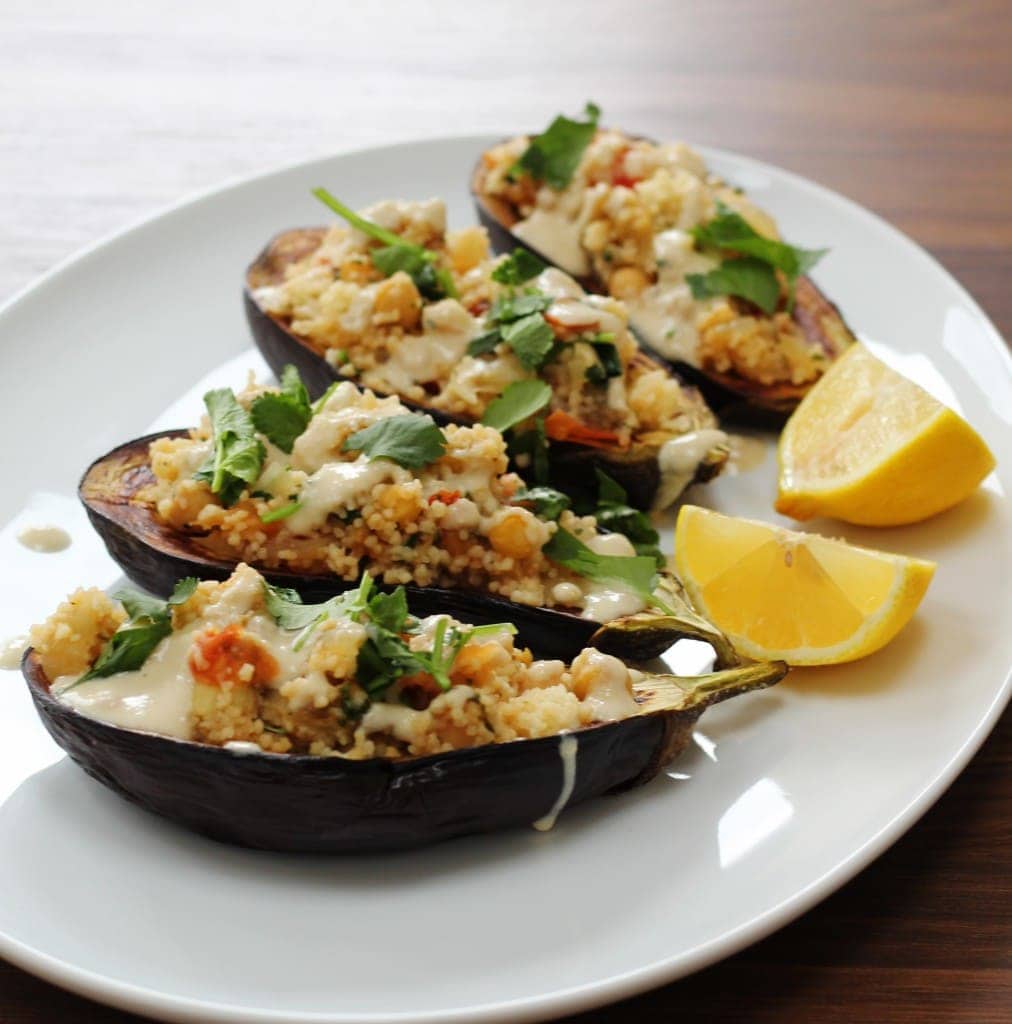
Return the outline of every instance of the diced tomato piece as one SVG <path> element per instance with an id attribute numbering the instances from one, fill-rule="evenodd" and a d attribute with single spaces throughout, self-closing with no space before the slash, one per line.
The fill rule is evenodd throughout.
<path id="1" fill-rule="evenodd" d="M 620 446 L 620 438 L 615 432 L 591 427 L 563 410 L 554 410 L 545 420 L 546 435 L 553 440 L 574 442 L 591 447 L 608 448 Z"/>
<path id="2" fill-rule="evenodd" d="M 462 494 L 459 490 L 450 490 L 444 489 L 435 493 L 428 498 L 429 505 L 439 501 L 447 505 L 451 505 L 461 498 Z"/>
<path id="3" fill-rule="evenodd" d="M 612 163 L 611 172 L 612 185 L 621 186 L 630 188 L 643 179 L 640 177 L 631 175 L 626 171 L 624 161 L 630 147 L 625 147 L 616 153 Z"/>
<path id="4" fill-rule="evenodd" d="M 234 623 L 221 630 L 211 628 L 197 635 L 189 656 L 189 667 L 196 681 L 207 685 L 220 686 L 229 683 L 238 686 L 260 686 L 268 683 L 278 675 L 279 667 L 278 662 L 259 640 L 244 632 L 240 624 Z M 252 665 L 252 671 L 243 667 Z"/>

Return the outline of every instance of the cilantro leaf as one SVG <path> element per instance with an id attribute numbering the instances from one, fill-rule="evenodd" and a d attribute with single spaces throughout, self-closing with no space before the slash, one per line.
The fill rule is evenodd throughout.
<path id="1" fill-rule="evenodd" d="M 617 348 L 613 342 L 592 338 L 586 340 L 592 345 L 598 362 L 587 369 L 586 378 L 597 384 L 605 384 L 609 379 L 624 376 L 624 369 Z"/>
<path id="2" fill-rule="evenodd" d="M 177 582 L 167 602 L 168 606 L 176 606 L 184 603 L 192 597 L 197 588 L 199 581 L 197 577 L 185 577 Z"/>
<path id="3" fill-rule="evenodd" d="M 400 678 L 425 670 L 423 664 L 400 636 L 371 623 L 366 626 L 367 636 L 358 653 L 356 671 L 357 682 L 371 697 L 380 695 Z"/>
<path id="4" fill-rule="evenodd" d="M 776 297 L 770 306 L 770 280 L 777 281 L 773 269 L 780 270 L 788 280 L 788 310 L 793 307 L 794 286 L 798 277 L 807 273 L 829 250 L 806 250 L 760 235 L 745 218 L 722 202 L 717 203 L 717 216 L 705 224 L 695 227 L 691 232 L 699 246 L 733 252 L 766 265 L 770 271 L 764 275 L 757 271 L 733 266 L 743 260 L 725 260 L 720 267 L 706 275 L 686 275 L 696 298 L 719 294 L 734 294 L 753 302 L 768 313 L 772 313 L 779 298 L 779 282 Z M 713 277 L 725 271 L 732 276 Z M 702 294 L 697 294 L 697 288 L 706 289 Z M 708 284 L 697 283 L 704 277 Z"/>
<path id="5" fill-rule="evenodd" d="M 212 492 L 217 494 L 225 508 L 235 504 L 244 490 L 258 479 L 266 454 L 263 444 L 256 438 L 254 422 L 249 414 L 239 403 L 230 389 L 216 389 L 205 394 L 204 399 L 211 425 L 214 449 L 208 460 L 195 472 L 195 478 L 207 482 Z"/>
<path id="6" fill-rule="evenodd" d="M 514 178 L 525 172 L 538 181 L 544 181 L 553 189 L 562 190 L 569 184 L 587 147 L 594 137 L 600 115 L 600 108 L 592 102 L 587 102 L 584 112 L 587 120 L 583 122 L 570 119 L 562 115 L 556 117 L 546 131 L 535 137 L 510 171 L 510 176 Z"/>
<path id="7" fill-rule="evenodd" d="M 398 587 L 391 593 L 378 593 L 368 602 L 368 613 L 372 621 L 377 625 L 385 629 L 399 633 L 404 629 L 409 617 L 406 594 L 404 587 Z"/>
<path id="8" fill-rule="evenodd" d="M 447 296 L 454 297 L 458 295 L 449 271 L 435 265 L 438 258 L 436 253 L 421 246 L 405 241 L 397 235 L 357 214 L 325 189 L 319 187 L 312 190 L 312 194 L 356 229 L 371 238 L 382 243 L 382 247 L 369 251 L 372 262 L 381 273 L 388 277 L 399 271 L 407 272 L 423 296 L 431 300 L 440 299 Z"/>
<path id="9" fill-rule="evenodd" d="M 628 497 L 624 487 L 600 469 L 595 469 L 598 482 L 598 504 L 595 515 L 600 526 L 609 531 L 623 534 L 629 539 L 638 555 L 651 557 L 659 568 L 664 566 L 665 560 L 659 548 L 659 535 L 645 512 L 628 506 Z"/>
<path id="10" fill-rule="evenodd" d="M 140 669 L 160 642 L 172 633 L 172 619 L 169 604 L 134 590 L 123 590 L 113 594 L 114 599 L 120 601 L 130 617 L 105 643 L 90 669 L 70 686 L 76 686 L 89 680 Z M 169 603 L 178 604 L 191 595 L 197 584 L 196 579 L 185 579 L 177 584 Z"/>
<path id="11" fill-rule="evenodd" d="M 382 419 L 348 437 L 343 446 L 343 451 L 362 451 L 372 460 L 383 458 L 388 459 L 406 468 L 415 469 L 428 465 L 443 455 L 446 447 L 445 437 L 430 416 L 416 413 L 410 413 Z"/>
<path id="12" fill-rule="evenodd" d="M 313 412 L 307 391 L 296 368 L 292 365 L 286 365 L 282 372 L 280 390 L 266 392 L 255 399 L 251 405 L 250 414 L 256 429 L 284 452 L 290 453 L 297 438 L 305 431 Z"/>
<path id="13" fill-rule="evenodd" d="M 542 550 L 548 558 L 578 574 L 596 580 L 616 582 L 629 588 L 650 603 L 655 603 L 653 592 L 657 585 L 656 563 L 653 558 L 642 556 L 618 556 L 598 554 L 571 533 L 560 527 Z"/>
<path id="14" fill-rule="evenodd" d="M 537 370 L 545 363 L 553 351 L 555 344 L 554 332 L 540 313 L 533 313 L 504 325 L 501 329 L 502 340 L 510 345 L 522 365 L 531 370 Z"/>
<path id="15" fill-rule="evenodd" d="M 493 327 L 491 330 L 487 331 L 473 339 L 468 345 L 467 354 L 473 357 L 493 351 L 497 345 L 501 343 L 502 337 L 498 327 Z"/>
<path id="16" fill-rule="evenodd" d="M 539 380 L 521 380 L 512 383 L 495 399 L 487 406 L 481 422 L 499 431 L 504 432 L 533 415 L 547 405 L 551 399 L 552 389 L 546 382 Z"/>
<path id="17" fill-rule="evenodd" d="M 530 475 L 537 485 L 546 484 L 550 473 L 549 454 L 549 447 L 543 418 L 539 417 L 532 428 L 523 432 L 511 431 L 507 443 L 507 448 L 510 458 L 522 465 L 521 459 L 525 460 L 530 469 Z"/>
<path id="18" fill-rule="evenodd" d="M 706 274 L 689 274 L 685 276 L 694 298 L 698 300 L 721 295 L 733 295 L 748 300 L 768 314 L 775 312 L 780 296 L 780 286 L 772 266 L 753 256 L 726 260 L 719 266 Z"/>
<path id="19" fill-rule="evenodd" d="M 548 266 L 540 258 L 522 247 L 518 247 L 500 263 L 496 267 L 491 274 L 492 279 L 501 284 L 517 286 L 539 275 Z"/>
<path id="20" fill-rule="evenodd" d="M 513 504 L 533 505 L 534 514 L 543 520 L 552 521 L 557 520 L 563 511 L 571 506 L 572 502 L 568 495 L 547 486 L 536 486 L 532 488 L 523 488 L 515 494 L 512 500 Z"/>
<path id="21" fill-rule="evenodd" d="M 515 321 L 535 313 L 541 313 L 548 309 L 554 301 L 552 296 L 532 290 L 528 290 L 519 294 L 512 294 L 498 298 L 494 303 L 489 313 L 489 320 L 501 325 Z"/>

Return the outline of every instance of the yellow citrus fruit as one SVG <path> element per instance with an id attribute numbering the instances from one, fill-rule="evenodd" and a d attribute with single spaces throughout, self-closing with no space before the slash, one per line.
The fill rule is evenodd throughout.
<path id="1" fill-rule="evenodd" d="M 994 467 L 996 461 L 985 443 L 967 422 L 914 383 L 889 368 L 860 344 L 853 345 L 812 388 L 787 422 L 779 443 L 779 486 L 775 509 L 800 521 L 824 515 L 861 525 L 886 526 L 917 522 L 945 510 L 965 499 Z"/>
<path id="2" fill-rule="evenodd" d="M 934 563 L 850 545 L 846 542 L 780 528 L 770 524 L 728 516 L 688 504 L 680 509 L 675 532 L 675 567 L 698 611 L 724 632 L 741 653 L 758 660 L 781 659 L 793 665 L 835 664 L 860 658 L 884 646 L 909 621 L 923 597 L 935 571 Z"/>

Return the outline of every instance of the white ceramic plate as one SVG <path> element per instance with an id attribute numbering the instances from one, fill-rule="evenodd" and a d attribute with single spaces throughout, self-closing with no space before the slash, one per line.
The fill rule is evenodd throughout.
<path id="1" fill-rule="evenodd" d="M 787 684 L 708 712 L 692 753 L 643 790 L 574 808 L 550 834 L 519 830 L 395 856 L 308 858 L 247 852 L 194 837 L 119 800 L 68 762 L 45 734 L 15 673 L 0 679 L 0 718 L 6 725 L 0 791 L 0 954 L 55 983 L 124 1008 L 173 1021 L 351 1022 L 537 1019 L 579 1010 L 667 982 L 738 950 L 795 917 L 847 880 L 905 831 L 946 788 L 986 736 L 1007 699 L 1012 630 L 1008 629 L 1012 375 L 1001 339 L 969 296 L 928 256 L 871 214 L 811 183 L 743 158 L 711 151 L 712 166 L 778 216 L 788 239 L 833 250 L 815 275 L 874 349 L 966 415 L 997 453 L 1001 469 L 964 505 L 921 526 L 886 531 L 826 529 L 869 544 L 939 560 L 938 575 L 914 623 L 886 650 L 853 666 L 795 673 Z M 465 184 L 474 157 L 491 139 L 425 141 L 344 155 L 247 181 L 186 203 L 80 255 L 39 282 L 0 313 L 0 436 L 6 438 L 0 540 L 0 630 L 9 637 L 44 615 L 76 584 L 113 582 L 117 575 L 71 497 L 82 469 L 96 454 L 151 427 L 190 424 L 208 380 L 239 385 L 246 367 L 263 368 L 251 351 L 240 304 L 241 271 L 271 233 L 286 227 L 327 221 L 308 189 L 324 183 L 355 206 L 388 196 L 447 196 L 453 225 L 473 222 Z M 773 449 L 758 469 L 695 491 L 692 499 L 746 516 L 772 517 Z M 26 522 L 66 526 L 74 543 L 59 555 L 28 552 L 15 539 Z"/>

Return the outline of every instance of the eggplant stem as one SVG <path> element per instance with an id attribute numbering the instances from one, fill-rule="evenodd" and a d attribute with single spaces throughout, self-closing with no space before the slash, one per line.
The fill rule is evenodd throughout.
<path id="1" fill-rule="evenodd" d="M 756 663 L 734 667 L 696 677 L 684 677 L 662 674 L 648 676 L 635 688 L 647 694 L 640 707 L 646 712 L 673 708 L 684 709 L 699 707 L 704 708 L 743 693 L 775 685 L 787 674 L 788 666 L 782 661 Z"/>

